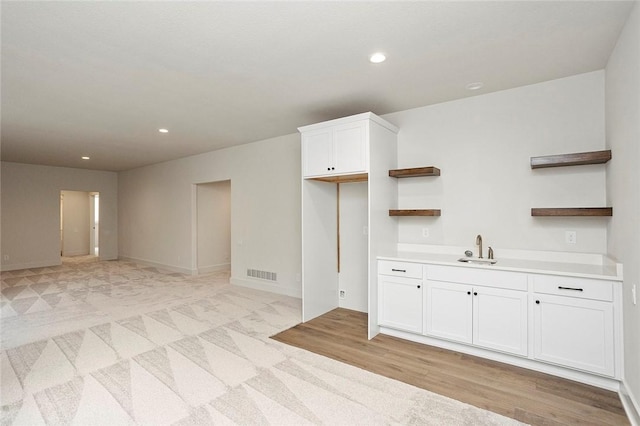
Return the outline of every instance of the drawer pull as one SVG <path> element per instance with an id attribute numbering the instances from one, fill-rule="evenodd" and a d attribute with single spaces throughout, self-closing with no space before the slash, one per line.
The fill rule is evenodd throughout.
<path id="1" fill-rule="evenodd" d="M 582 293 L 583 289 L 581 288 L 576 288 L 568 287 L 558 286 L 558 289 L 563 290 L 581 291 Z"/>
<path id="2" fill-rule="evenodd" d="M 406 273 L 406 270 L 404 269 L 393 269 L 392 267 L 392 271 L 395 272 L 401 272 Z"/>

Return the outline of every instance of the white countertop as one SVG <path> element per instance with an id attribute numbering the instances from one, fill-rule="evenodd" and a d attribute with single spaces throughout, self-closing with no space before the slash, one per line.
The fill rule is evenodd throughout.
<path id="1" fill-rule="evenodd" d="M 466 268 L 487 269 L 531 273 L 568 276 L 618 281 L 622 281 L 622 268 L 620 264 L 605 259 L 602 263 L 583 263 L 559 262 L 544 260 L 528 260 L 516 258 L 500 258 L 496 256 L 497 263 L 490 265 L 477 264 L 458 262 L 459 258 L 465 257 L 463 251 L 459 254 L 425 252 L 417 251 L 398 251 L 389 252 L 377 257 L 381 260 L 402 261 L 410 262 L 462 267 Z"/>

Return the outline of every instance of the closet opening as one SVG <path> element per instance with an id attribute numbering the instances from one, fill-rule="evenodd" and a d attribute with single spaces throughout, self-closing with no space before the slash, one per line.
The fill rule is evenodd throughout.
<path id="1" fill-rule="evenodd" d="M 195 184 L 195 226 L 193 250 L 194 250 L 195 269 L 194 273 L 202 274 L 220 271 L 230 271 L 231 267 L 231 180 Z"/>

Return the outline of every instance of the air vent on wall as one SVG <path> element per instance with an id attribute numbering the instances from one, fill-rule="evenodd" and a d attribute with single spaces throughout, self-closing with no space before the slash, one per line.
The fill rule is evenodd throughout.
<path id="1" fill-rule="evenodd" d="M 247 269 L 247 276 L 250 277 L 255 278 L 272 281 L 277 281 L 277 273 L 275 272 L 271 272 L 253 269 Z"/>

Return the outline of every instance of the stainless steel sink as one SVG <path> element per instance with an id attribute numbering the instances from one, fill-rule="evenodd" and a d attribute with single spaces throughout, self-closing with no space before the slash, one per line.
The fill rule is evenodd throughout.
<path id="1" fill-rule="evenodd" d="M 460 262 L 476 264 L 480 264 L 489 265 L 497 263 L 497 260 L 493 259 L 478 258 L 470 257 L 465 257 L 457 259 Z"/>

